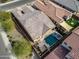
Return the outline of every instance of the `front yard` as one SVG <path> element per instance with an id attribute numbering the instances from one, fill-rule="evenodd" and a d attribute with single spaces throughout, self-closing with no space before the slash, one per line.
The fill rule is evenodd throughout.
<path id="1" fill-rule="evenodd" d="M 32 49 L 31 45 L 28 40 L 23 37 L 16 29 L 15 24 L 12 20 L 10 12 L 0 12 L 0 22 L 2 26 L 6 32 L 9 39 L 11 43 L 13 48 L 12 50 L 13 54 L 14 52 L 15 54 L 18 58 L 19 59 L 30 59 L 32 51 Z"/>

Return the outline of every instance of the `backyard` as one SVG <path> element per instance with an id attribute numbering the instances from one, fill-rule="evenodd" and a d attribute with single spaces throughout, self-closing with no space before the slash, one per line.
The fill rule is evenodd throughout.
<path id="1" fill-rule="evenodd" d="M 79 25 L 79 21 L 76 19 L 72 17 L 70 18 L 66 21 L 69 25 L 73 27 L 77 27 Z"/>
<path id="2" fill-rule="evenodd" d="M 31 45 L 28 40 L 21 35 L 16 29 L 15 24 L 12 20 L 10 12 L 2 12 L 1 10 L 0 15 L 0 22 L 2 26 L 6 32 L 9 39 L 12 45 L 12 48 L 13 46 L 12 52 L 16 54 L 15 55 L 19 58 L 17 59 L 30 59 L 32 51 L 32 49 Z"/>

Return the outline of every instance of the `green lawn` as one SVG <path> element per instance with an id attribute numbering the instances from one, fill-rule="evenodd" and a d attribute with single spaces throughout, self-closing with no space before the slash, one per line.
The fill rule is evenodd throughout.
<path id="1" fill-rule="evenodd" d="M 75 27 L 79 25 L 79 21 L 74 18 L 71 17 L 71 18 L 66 21 L 70 26 Z"/>
<path id="2" fill-rule="evenodd" d="M 22 56 L 24 57 L 22 58 L 27 57 L 31 54 L 32 51 L 31 46 L 27 41 L 26 43 L 25 39 L 20 39 L 22 40 L 17 41 L 19 40 L 13 41 L 12 46 L 13 46 L 13 50 L 18 58 L 21 59 L 19 58 L 23 59 L 21 58 Z"/>
<path id="3" fill-rule="evenodd" d="M 6 32 L 10 31 L 14 28 L 14 24 L 12 20 L 11 15 L 9 12 L 0 12 L 0 21 L 2 25 L 2 26 L 5 30 Z"/>
<path id="4" fill-rule="evenodd" d="M 1 10 L 0 15 L 0 23 L 6 32 L 8 36 L 8 37 L 10 40 L 13 48 L 12 51 L 14 52 L 17 57 L 21 57 L 17 59 L 25 59 L 22 57 L 26 57 L 27 56 L 27 57 L 31 55 L 32 51 L 32 49 L 31 45 L 28 40 L 23 37 L 16 29 L 15 27 L 15 23 L 12 21 L 12 17 L 10 13 L 11 12 L 2 12 Z M 15 43 L 12 43 L 13 42 Z M 26 58 L 26 59 L 27 59 L 28 58 Z"/>

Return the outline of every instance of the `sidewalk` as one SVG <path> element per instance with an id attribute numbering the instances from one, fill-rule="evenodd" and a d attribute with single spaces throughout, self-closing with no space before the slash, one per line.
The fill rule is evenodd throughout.
<path id="1" fill-rule="evenodd" d="M 0 5 L 0 10 L 9 11 L 17 7 L 25 4 L 33 1 L 34 0 L 15 0 L 13 1 L 1 4 Z"/>
<path id="2" fill-rule="evenodd" d="M 11 50 L 12 48 L 12 47 L 7 36 L 6 32 L 4 30 L 0 29 L 0 44 L 1 42 L 0 46 L 2 50 L 1 51 L 0 55 L 0 59 L 2 58 L 5 59 L 3 58 L 13 59 L 17 59 L 14 54 L 13 54 Z"/>

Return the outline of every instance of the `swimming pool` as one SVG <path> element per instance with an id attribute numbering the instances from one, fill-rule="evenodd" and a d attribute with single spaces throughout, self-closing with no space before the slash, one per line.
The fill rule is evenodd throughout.
<path id="1" fill-rule="evenodd" d="M 44 39 L 47 45 L 48 44 L 50 46 L 52 46 L 58 42 L 56 41 L 60 41 L 58 40 L 62 38 L 62 36 L 60 34 L 55 32 L 56 33 L 53 33 L 48 36 Z"/>

